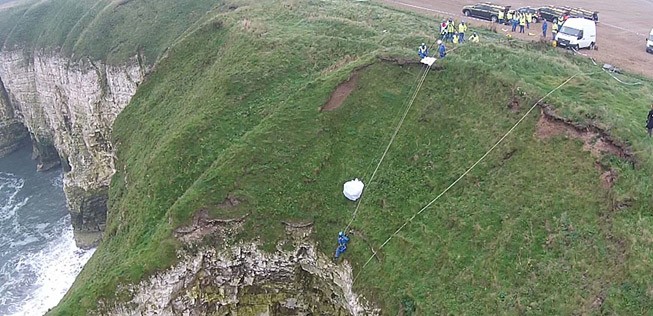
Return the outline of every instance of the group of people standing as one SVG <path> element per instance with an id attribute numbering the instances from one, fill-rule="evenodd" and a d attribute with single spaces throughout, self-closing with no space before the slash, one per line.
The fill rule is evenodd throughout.
<path id="1" fill-rule="evenodd" d="M 466 41 L 465 35 L 468 30 L 468 25 L 462 20 L 458 25 L 451 18 L 447 20 L 443 20 L 440 26 L 440 37 L 437 41 L 438 49 L 437 55 L 440 58 L 445 58 L 447 50 L 445 44 L 445 42 L 456 44 L 463 43 Z M 421 59 L 429 56 L 429 46 L 428 48 L 424 42 L 418 47 L 418 54 Z M 468 40 L 475 43 L 479 42 L 479 35 L 474 31 Z"/>
<path id="2" fill-rule="evenodd" d="M 525 28 L 530 30 L 530 25 L 533 21 L 534 15 L 529 12 L 523 12 L 507 11 L 505 21 L 503 18 L 505 12 L 499 12 L 499 23 L 507 25 L 511 25 L 511 31 L 513 32 L 517 31 L 517 27 L 519 27 L 519 33 L 525 33 Z M 562 25 L 569 17 L 569 14 L 564 14 L 557 19 L 556 23 L 552 23 L 551 29 L 552 39 L 554 39 Z M 545 19 L 542 19 L 542 24 L 541 28 L 543 37 L 546 38 L 549 24 Z"/>
<path id="3" fill-rule="evenodd" d="M 518 29 L 516 28 L 519 27 L 519 33 L 524 33 L 525 29 L 530 29 L 530 24 L 533 23 L 533 14 L 529 12 L 507 11 L 504 15 L 504 11 L 499 11 L 499 23 L 509 25 L 511 25 L 511 31 L 514 32 Z"/>
<path id="4" fill-rule="evenodd" d="M 462 43 L 466 42 L 465 35 L 468 30 L 468 26 L 465 21 L 461 21 L 457 26 L 454 20 L 450 18 L 448 20 L 444 19 L 440 24 L 440 41 L 447 42 L 455 44 Z M 478 42 L 478 35 L 475 33 L 468 39 L 473 42 Z"/>

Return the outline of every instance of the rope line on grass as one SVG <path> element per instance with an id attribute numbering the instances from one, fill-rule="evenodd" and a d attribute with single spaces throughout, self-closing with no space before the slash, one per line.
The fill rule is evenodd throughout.
<path id="1" fill-rule="evenodd" d="M 616 77 L 612 72 L 605 69 L 602 70 L 604 71 L 608 74 L 614 79 L 618 82 L 622 84 L 630 86 L 634 86 L 644 84 L 640 81 L 641 82 L 626 82 Z"/>
<path id="2" fill-rule="evenodd" d="M 413 83 L 412 82 L 410 90 L 408 91 L 408 95 L 412 95 L 414 92 L 413 88 L 417 88 L 421 79 L 423 75 L 423 71 L 425 70 L 426 66 L 426 65 L 422 68 L 420 72 L 416 77 Z M 370 160 L 370 161 L 365 169 L 365 171 L 362 175 L 369 175 L 370 171 L 370 169 L 373 165 L 374 160 Z M 393 126 L 397 125 L 401 118 L 400 115 L 401 112 L 398 112 L 396 117 L 393 122 L 392 126 Z M 406 107 L 409 101 L 408 97 L 402 104 L 402 108 Z M 363 178 L 366 179 L 368 178 Z"/>
<path id="3" fill-rule="evenodd" d="M 644 83 L 640 81 L 638 82 L 625 82 L 614 75 L 613 76 L 614 71 L 609 71 L 606 69 L 602 67 L 601 68 L 601 69 L 611 76 L 614 79 L 618 82 L 623 84 L 626 85 L 631 86 L 640 85 Z M 590 57 L 590 59 L 594 65 L 598 66 L 594 58 Z M 587 56 L 589 55 L 582 54 L 580 55 Z"/>
<path id="4" fill-rule="evenodd" d="M 395 129 L 393 134 L 390 139 L 375 168 L 368 182 L 368 190 L 379 168 L 386 156 L 398 133 L 402 126 L 404 121 L 414 102 L 431 68 L 430 66 L 426 66 L 426 67 L 422 74 L 414 92 L 399 122 Z M 344 230 L 345 233 L 348 230 L 355 219 L 358 211 L 362 202 L 364 195 L 363 193 L 359 199 L 356 207 L 349 222 Z"/>
<path id="5" fill-rule="evenodd" d="M 413 94 L 404 113 L 397 126 L 376 167 L 369 180 L 367 181 L 368 185 L 368 190 L 377 172 L 399 131 L 420 90 L 431 68 L 431 66 L 426 65 Z M 355 219 L 363 199 L 364 191 L 357 203 L 356 207 L 353 213 L 352 212 L 352 217 L 343 231 L 346 233 Z M 449 53 L 454 51 L 461 46 L 457 46 L 450 50 Z M 432 47 L 437 41 L 436 41 L 429 47 Z"/>
<path id="6" fill-rule="evenodd" d="M 383 248 L 396 235 L 415 218 L 427 209 L 445 194 L 480 163 L 514 131 L 526 118 L 535 108 L 542 101 L 553 93 L 561 88 L 581 73 L 578 73 L 573 75 L 566 80 L 537 101 L 533 105 L 493 146 L 470 167 L 453 182 L 432 200 L 406 221 L 377 248 L 379 250 Z M 353 281 L 354 283 L 356 281 L 361 273 L 376 255 L 375 251 L 368 259 L 357 273 Z"/>

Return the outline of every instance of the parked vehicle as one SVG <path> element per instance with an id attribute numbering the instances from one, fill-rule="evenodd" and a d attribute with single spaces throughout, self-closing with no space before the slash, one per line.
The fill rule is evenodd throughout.
<path id="1" fill-rule="evenodd" d="M 505 15 L 510 8 L 510 6 L 503 6 L 490 3 L 481 3 L 473 5 L 468 5 L 463 7 L 462 11 L 464 15 L 470 17 L 474 17 L 487 20 L 494 22 L 498 22 L 499 18 L 499 12 L 503 11 Z"/>
<path id="2" fill-rule="evenodd" d="M 583 18 L 594 21 L 594 22 L 598 23 L 599 19 L 598 14 L 600 12 L 587 10 L 581 8 L 577 8 L 566 6 L 545 6 L 538 9 L 542 18 L 554 23 L 557 23 L 559 17 L 563 16 Z"/>
<path id="3" fill-rule="evenodd" d="M 522 7 L 517 10 L 517 11 L 524 14 L 527 13 L 531 13 L 533 17 L 532 20 L 533 23 L 537 23 L 541 21 L 543 19 L 542 18 L 538 9 L 533 8 L 529 7 Z"/>
<path id="4" fill-rule="evenodd" d="M 594 21 L 582 18 L 569 18 L 564 23 L 558 32 L 555 39 L 558 46 L 575 49 L 588 48 L 593 49 L 596 43 L 596 25 Z"/>
<path id="5" fill-rule="evenodd" d="M 577 8 L 564 6 L 560 8 L 563 9 L 567 11 L 571 17 L 578 17 L 587 19 L 598 23 L 599 20 L 598 15 L 599 12 L 595 11 L 586 10 L 581 8 Z"/>
<path id="6" fill-rule="evenodd" d="M 653 53 L 653 29 L 652 29 L 646 42 L 647 42 L 646 51 L 649 53 Z"/>
<path id="7" fill-rule="evenodd" d="M 550 22 L 556 23 L 558 22 L 558 18 L 566 14 L 568 12 L 567 11 L 561 8 L 552 6 L 547 6 L 543 7 L 540 7 L 538 10 L 542 19 L 544 19 Z"/>

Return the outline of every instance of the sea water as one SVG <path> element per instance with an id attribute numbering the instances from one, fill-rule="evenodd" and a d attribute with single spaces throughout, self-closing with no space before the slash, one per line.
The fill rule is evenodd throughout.
<path id="1" fill-rule="evenodd" d="M 36 172 L 36 163 L 30 159 L 30 148 L 24 148 L 8 156 L 0 159 L 0 315 L 42 315 L 57 304 L 72 284 L 75 278 L 92 254 L 94 250 L 83 250 L 75 247 L 70 217 L 68 213 L 62 186 L 63 177 L 60 169 L 43 172 Z"/>

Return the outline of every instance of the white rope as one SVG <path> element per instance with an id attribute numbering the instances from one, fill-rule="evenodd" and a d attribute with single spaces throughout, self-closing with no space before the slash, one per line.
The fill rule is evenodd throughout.
<path id="1" fill-rule="evenodd" d="M 402 126 L 404 121 L 414 102 L 431 68 L 430 66 L 427 66 L 421 77 L 413 94 L 403 114 L 403 115 L 395 129 L 393 134 L 382 155 L 368 182 L 368 190 L 379 168 L 386 156 L 398 133 Z M 364 193 L 359 199 L 356 207 L 352 215 L 351 219 L 344 230 L 346 233 L 355 219 L 365 194 Z"/>
<path id="2" fill-rule="evenodd" d="M 611 72 L 606 69 L 602 67 L 601 68 L 602 70 L 609 74 L 612 78 L 621 83 L 625 85 L 636 86 L 634 85 L 639 85 L 644 84 L 641 82 L 636 82 L 628 83 L 621 80 L 612 74 L 612 72 Z M 590 57 L 590 59 L 594 65 L 598 66 L 598 65 L 595 60 L 595 59 Z"/>
<path id="3" fill-rule="evenodd" d="M 395 130 L 378 163 L 372 175 L 368 181 L 368 189 L 372 182 L 389 149 L 393 143 L 395 138 L 399 131 L 405 119 L 417 96 L 432 66 L 427 66 L 425 70 L 420 78 L 415 90 L 408 104 L 404 113 Z M 362 202 L 363 196 L 361 196 L 352 215 L 352 217 L 343 231 L 343 232 L 347 232 L 351 225 L 355 219 L 358 211 Z M 449 53 L 454 51 L 461 46 L 459 46 L 449 50 Z"/>
<path id="4" fill-rule="evenodd" d="M 614 79 L 620 83 L 626 85 L 634 86 L 636 85 L 640 85 L 644 83 L 640 82 L 625 82 L 618 78 L 609 71 L 603 68 L 603 70 L 607 73 Z"/>
<path id="5" fill-rule="evenodd" d="M 577 73 L 566 80 L 537 101 L 533 105 L 512 127 L 509 131 L 502 136 L 493 146 L 470 167 L 452 183 L 431 201 L 423 207 L 409 219 L 405 222 L 393 233 L 384 241 L 378 249 L 381 249 L 395 236 L 416 217 L 427 209 L 454 186 L 464 177 L 470 172 L 483 160 L 514 131 L 519 124 L 525 119 L 540 102 L 565 85 L 578 75 Z M 376 255 L 375 252 L 365 263 L 358 272 L 353 282 L 355 282 L 359 275 Z"/>

